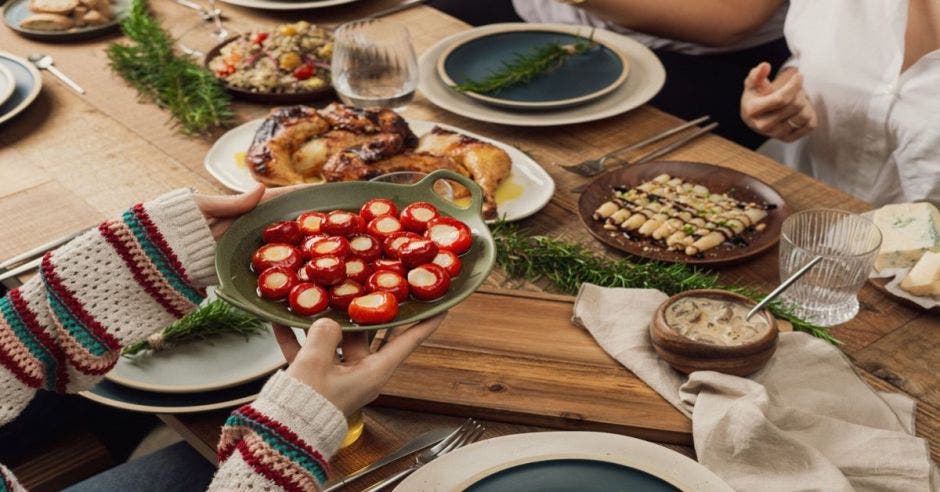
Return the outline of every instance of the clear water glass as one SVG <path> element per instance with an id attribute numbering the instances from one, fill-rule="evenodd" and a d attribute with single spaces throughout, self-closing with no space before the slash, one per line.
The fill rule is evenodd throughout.
<path id="1" fill-rule="evenodd" d="M 813 209 L 796 213 L 787 218 L 782 227 L 780 246 L 779 267 L 781 280 L 787 278 L 817 255 L 823 258 L 819 263 L 781 295 L 781 301 L 790 304 L 797 315 L 820 326 L 833 326 L 850 320 L 857 314 L 859 307 L 857 294 L 868 278 L 882 240 L 880 230 L 868 219 L 846 211 L 830 209 Z"/>
<path id="2" fill-rule="evenodd" d="M 389 21 L 377 19 L 363 19 L 342 25 L 334 32 L 334 47 L 332 61 L 332 83 L 343 103 L 357 107 L 401 107 L 412 100 L 418 83 L 418 70 L 417 61 L 408 30 L 403 26 Z"/>

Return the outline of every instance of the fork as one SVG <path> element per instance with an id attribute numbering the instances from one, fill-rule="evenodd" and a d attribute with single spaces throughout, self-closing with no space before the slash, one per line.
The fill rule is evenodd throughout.
<path id="1" fill-rule="evenodd" d="M 709 120 L 710 116 L 706 115 L 676 127 L 654 135 L 641 141 L 618 148 L 598 158 L 586 160 L 578 164 L 573 165 L 561 166 L 565 170 L 582 176 L 589 177 L 595 176 L 605 170 L 607 161 L 611 158 L 624 152 L 642 147 L 670 136 Z"/>
<path id="2" fill-rule="evenodd" d="M 483 425 L 469 418 L 458 430 L 439 443 L 416 456 L 414 465 L 367 488 L 362 492 L 377 492 L 404 478 L 435 459 L 451 451 L 475 442 L 480 438 L 486 429 Z"/>

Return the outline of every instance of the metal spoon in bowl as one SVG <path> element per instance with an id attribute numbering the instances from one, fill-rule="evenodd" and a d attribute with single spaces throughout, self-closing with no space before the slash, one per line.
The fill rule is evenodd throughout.
<path id="1" fill-rule="evenodd" d="M 775 289 L 769 294 L 752 309 L 747 314 L 744 319 L 747 320 L 787 289 L 797 280 L 804 275 L 821 260 L 823 259 L 822 256 L 816 256 L 785 280 Z"/>
<path id="2" fill-rule="evenodd" d="M 54 60 L 51 56 L 46 54 L 35 53 L 28 56 L 29 61 L 33 63 L 38 68 L 42 70 L 47 70 L 73 90 L 82 96 L 85 92 L 84 89 L 77 84 L 77 83 L 54 66 Z"/>

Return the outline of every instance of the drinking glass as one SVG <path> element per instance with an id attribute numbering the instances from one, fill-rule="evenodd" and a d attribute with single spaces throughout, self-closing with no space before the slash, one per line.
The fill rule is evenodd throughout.
<path id="1" fill-rule="evenodd" d="M 384 182 L 398 184 L 415 184 L 429 174 L 416 171 L 398 171 L 384 174 L 371 179 L 372 182 Z M 436 194 L 449 201 L 453 201 L 454 191 L 450 183 L 442 179 L 438 179 L 433 185 L 433 190 Z"/>
<path id="2" fill-rule="evenodd" d="M 823 258 L 819 263 L 781 295 L 781 300 L 791 306 L 795 314 L 820 326 L 833 326 L 852 319 L 857 313 L 859 308 L 857 293 L 868 278 L 882 240 L 880 230 L 868 219 L 846 211 L 831 209 L 813 209 L 796 213 L 787 218 L 782 227 L 780 246 L 779 267 L 781 280 L 785 279 L 817 255 Z"/>
<path id="3" fill-rule="evenodd" d="M 364 424 L 362 410 L 358 410 L 347 418 L 348 428 L 346 436 L 340 446 L 341 449 L 349 446 L 355 443 L 361 436 L 364 431 L 365 426 Z"/>
<path id="4" fill-rule="evenodd" d="M 401 107 L 412 100 L 418 81 L 418 70 L 416 56 L 407 29 L 401 25 L 380 19 L 362 19 L 342 25 L 334 32 L 334 47 L 332 61 L 332 83 L 343 103 L 357 107 Z"/>

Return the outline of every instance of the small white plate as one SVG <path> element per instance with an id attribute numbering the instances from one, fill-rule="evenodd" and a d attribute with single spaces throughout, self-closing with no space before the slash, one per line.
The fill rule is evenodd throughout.
<path id="1" fill-rule="evenodd" d="M 16 82 L 12 73 L 4 64 L 0 64 L 0 107 L 12 95 L 16 85 Z"/>
<path id="2" fill-rule="evenodd" d="M 12 75 L 15 85 L 13 91 L 4 102 L 0 103 L 0 124 L 12 119 L 26 109 L 36 98 L 39 94 L 42 86 L 42 78 L 37 68 L 27 60 L 9 53 L 0 51 L 0 65 L 7 69 Z"/>
<path id="3" fill-rule="evenodd" d="M 233 5 L 264 10 L 292 10 L 313 9 L 322 8 L 351 3 L 360 0 L 323 0 L 301 1 L 285 1 L 263 0 L 221 0 L 219 1 Z"/>
<path id="4" fill-rule="evenodd" d="M 424 53 L 419 60 L 419 91 L 430 101 L 437 106 L 453 113 L 475 120 L 508 125 L 536 127 L 566 125 L 599 120 L 620 114 L 645 104 L 657 94 L 665 82 L 665 69 L 654 53 L 645 46 L 628 37 L 602 29 L 593 29 L 594 39 L 624 55 L 630 62 L 630 73 L 625 82 L 608 95 L 574 107 L 550 110 L 524 111 L 500 108 L 477 102 L 456 92 L 445 84 L 437 74 L 437 64 L 442 54 L 451 46 L 469 39 L 495 33 L 522 30 L 552 30 L 586 36 L 591 35 L 591 29 L 584 26 L 549 24 L 506 23 L 489 25 L 461 32 L 440 41 Z"/>
<path id="5" fill-rule="evenodd" d="M 206 340 L 189 343 L 160 352 L 144 353 L 131 357 L 121 357 L 116 365 L 105 377 L 109 380 L 129 388 L 160 393 L 192 393 L 210 391 L 233 387 L 266 376 L 286 364 L 270 325 L 266 324 L 262 332 L 251 336 L 225 335 Z M 302 341 L 304 337 L 302 330 L 294 330 Z"/>
<path id="6" fill-rule="evenodd" d="M 530 216 L 541 209 L 549 202 L 555 191 L 555 184 L 550 175 L 535 161 L 518 149 L 508 144 L 481 136 L 459 128 L 427 121 L 410 119 L 406 121 L 414 133 L 420 137 L 436 126 L 494 144 L 507 152 L 512 159 L 512 168 L 510 176 L 503 185 L 508 192 L 515 188 L 517 193 L 506 193 L 513 198 L 498 202 L 498 212 L 506 221 L 514 221 Z M 231 190 L 241 192 L 249 191 L 257 185 L 249 170 L 238 156 L 243 156 L 250 146 L 257 129 L 262 124 L 263 119 L 256 119 L 243 124 L 229 131 L 216 141 L 205 157 L 204 164 L 209 173 Z"/>
<path id="7" fill-rule="evenodd" d="M 596 432 L 536 432 L 504 436 L 486 440 L 452 451 L 422 467 L 403 481 L 395 490 L 412 492 L 425 491 L 461 491 L 483 479 L 503 470 L 529 463 L 552 460 L 584 460 L 611 463 L 639 470 L 662 480 L 683 491 L 710 492 L 729 492 L 734 490 L 705 467 L 684 455 L 657 444 L 621 435 Z"/>

